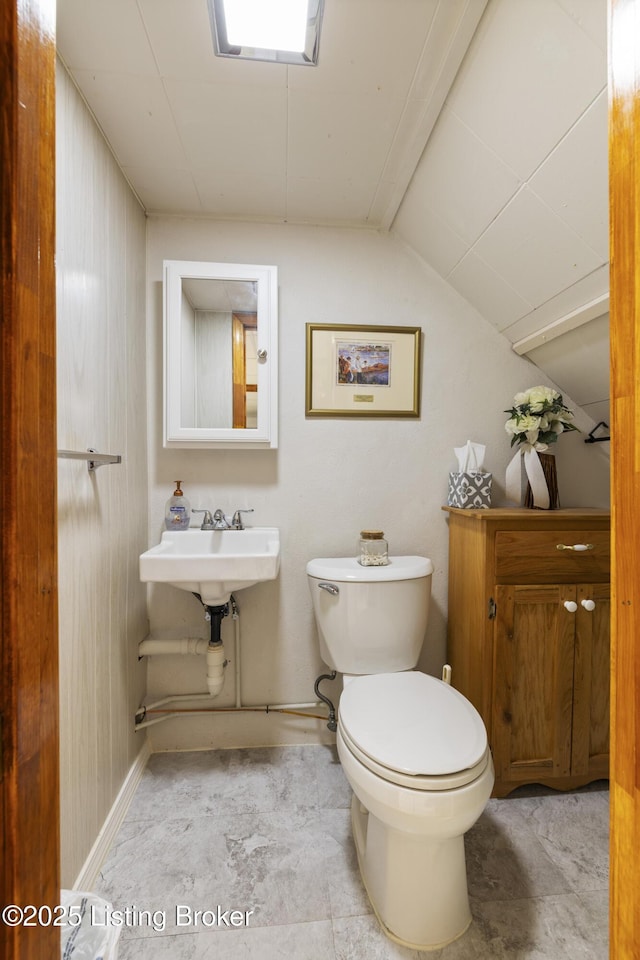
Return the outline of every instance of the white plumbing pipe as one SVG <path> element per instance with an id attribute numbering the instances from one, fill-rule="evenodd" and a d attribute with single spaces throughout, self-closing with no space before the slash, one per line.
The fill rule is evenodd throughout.
<path id="1" fill-rule="evenodd" d="M 160 723 L 169 719 L 190 716 L 201 716 L 205 713 L 236 714 L 254 712 L 274 713 L 272 712 L 288 713 L 305 709 L 320 708 L 324 705 L 318 702 L 283 704 L 265 704 L 253 706 L 232 707 L 213 707 L 209 710 L 205 709 L 183 710 L 176 712 L 168 711 L 161 716 L 148 720 L 143 720 L 135 726 L 135 731 Z M 176 695 L 140 708 L 137 712 L 150 711 L 169 702 L 180 701 L 197 701 L 204 700 L 211 701 L 211 697 L 207 694 L 194 695 Z M 309 719 L 326 719 L 323 717 L 315 717 L 309 714 Z"/>
<path id="2" fill-rule="evenodd" d="M 144 656 L 177 654 L 206 655 L 209 645 L 209 640 L 200 638 L 162 639 L 147 638 L 139 642 L 138 646 L 139 656 Z"/>
<path id="3" fill-rule="evenodd" d="M 219 643 L 208 647 L 206 655 L 207 667 L 207 683 L 209 691 L 209 695 L 212 697 L 218 696 L 222 690 L 224 685 L 224 670 L 226 663 L 223 642 Z"/>
<path id="4" fill-rule="evenodd" d="M 164 706 L 165 704 L 185 701 L 193 701 L 210 700 L 209 694 L 197 693 L 199 694 L 186 694 L 170 695 L 163 698 L 150 704 L 147 704 L 140 708 L 137 712 L 154 709 Z"/>
<path id="5" fill-rule="evenodd" d="M 269 712 L 270 710 L 314 708 L 322 706 L 319 700 L 313 702 L 299 703 L 261 704 L 248 706 L 234 707 L 221 707 L 226 712 L 239 712 L 245 709 Z M 200 693 L 182 694 L 170 695 L 139 708 L 138 712 L 155 710 L 169 703 L 209 701 L 210 697 L 209 694 Z"/>
<path id="6" fill-rule="evenodd" d="M 212 710 L 226 713 L 296 711 L 322 707 L 321 701 L 281 704 L 263 704 L 246 707 L 242 705 L 240 659 L 241 659 L 239 613 L 234 605 L 234 648 L 235 662 L 234 666 L 236 707 L 211 708 Z M 181 640 L 145 640 L 140 642 L 139 647 L 140 656 L 156 653 L 206 653 L 209 666 L 209 642 L 198 638 L 188 638 Z M 208 675 L 208 684 L 210 692 L 206 694 L 182 694 L 170 695 L 143 706 L 135 714 L 155 710 L 171 703 L 209 701 L 221 691 L 224 680 L 224 663 L 220 666 L 216 659 L 212 681 L 216 685 L 222 669 L 222 683 L 216 693 L 212 693 Z M 183 711 L 176 713 L 169 711 L 165 715 L 136 724 L 136 730 L 159 723 L 174 717 L 196 715 L 199 711 Z M 199 645 L 193 650 L 193 644 Z"/>
<path id="7" fill-rule="evenodd" d="M 223 643 L 212 645 L 206 639 L 196 638 L 182 638 L 173 640 L 169 639 L 145 639 L 139 643 L 139 656 L 177 654 L 206 655 L 208 696 L 213 697 L 220 695 L 224 685 L 224 670 L 226 663 Z"/>

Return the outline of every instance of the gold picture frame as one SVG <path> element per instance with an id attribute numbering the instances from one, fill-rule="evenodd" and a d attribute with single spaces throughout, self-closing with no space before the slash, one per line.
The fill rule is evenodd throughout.
<path id="1" fill-rule="evenodd" d="M 421 327 L 307 323 L 306 328 L 306 370 L 305 413 L 307 417 L 389 417 L 418 418 L 420 414 L 421 376 Z"/>

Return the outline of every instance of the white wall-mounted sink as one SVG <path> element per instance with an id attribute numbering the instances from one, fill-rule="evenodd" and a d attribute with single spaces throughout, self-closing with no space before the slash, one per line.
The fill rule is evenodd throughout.
<path id="1" fill-rule="evenodd" d="M 197 529 L 182 531 L 164 531 L 159 544 L 140 555 L 140 581 L 166 583 L 183 590 L 199 594 L 206 605 L 215 606 L 227 603 L 232 592 L 248 587 L 258 582 L 275 579 L 279 571 L 280 553 L 280 540 L 278 527 L 253 527 L 239 530 L 204 531 Z"/>

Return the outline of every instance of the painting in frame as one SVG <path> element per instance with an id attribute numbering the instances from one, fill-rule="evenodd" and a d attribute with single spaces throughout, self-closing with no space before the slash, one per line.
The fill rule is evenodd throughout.
<path id="1" fill-rule="evenodd" d="M 395 417 L 416 418 L 420 416 L 420 392 L 421 328 L 405 326 L 326 324 L 307 323 L 306 328 L 306 399 L 305 412 L 307 417 Z"/>

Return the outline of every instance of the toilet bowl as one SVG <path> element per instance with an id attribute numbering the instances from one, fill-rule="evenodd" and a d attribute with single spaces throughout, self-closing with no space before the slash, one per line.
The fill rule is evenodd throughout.
<path id="1" fill-rule="evenodd" d="M 353 791 L 351 822 L 361 875 L 373 908 L 386 934 L 403 945 L 420 950 L 438 949 L 463 934 L 471 921 L 465 867 L 464 834 L 480 816 L 493 788 L 494 770 L 483 721 L 471 703 L 447 683 L 413 669 L 417 663 L 427 624 L 433 565 L 424 557 L 395 557 L 384 567 L 362 567 L 352 558 L 310 560 L 307 571 L 319 636 L 321 657 L 329 667 L 343 673 L 344 685 L 338 708 L 337 747 L 343 771 Z"/>
<path id="2" fill-rule="evenodd" d="M 352 827 L 361 875 L 374 911 L 388 936 L 413 949 L 429 950 L 441 947 L 463 934 L 471 921 L 466 878 L 464 835 L 482 813 L 494 784 L 494 769 L 481 717 L 464 697 L 444 682 L 416 671 L 359 677 L 346 686 L 341 697 L 336 745 L 343 770 L 354 794 L 351 811 Z"/>

